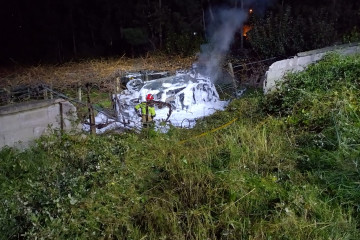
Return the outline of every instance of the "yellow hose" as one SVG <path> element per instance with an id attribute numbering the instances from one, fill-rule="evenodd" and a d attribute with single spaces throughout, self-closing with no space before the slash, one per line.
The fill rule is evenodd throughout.
<path id="1" fill-rule="evenodd" d="M 227 123 L 219 127 L 207 132 L 200 134 L 185 140 L 180 141 L 179 143 L 182 144 L 192 139 L 204 136 L 208 134 L 219 130 L 226 127 L 236 121 L 239 118 L 236 118 Z"/>

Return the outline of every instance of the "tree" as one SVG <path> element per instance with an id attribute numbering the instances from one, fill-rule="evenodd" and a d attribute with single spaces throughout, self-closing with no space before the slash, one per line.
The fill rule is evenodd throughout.
<path id="1" fill-rule="evenodd" d="M 266 57 L 273 56 L 288 56 L 296 54 L 298 52 L 327 46 L 334 42 L 337 37 L 335 26 L 335 19 L 331 18 L 326 8 L 314 9 L 310 7 L 303 6 L 304 10 L 307 14 L 295 14 L 290 6 L 288 6 L 277 13 L 270 12 L 264 19 L 258 16 L 252 19 L 252 28 L 248 33 L 248 39 L 254 51 L 259 53 Z"/>

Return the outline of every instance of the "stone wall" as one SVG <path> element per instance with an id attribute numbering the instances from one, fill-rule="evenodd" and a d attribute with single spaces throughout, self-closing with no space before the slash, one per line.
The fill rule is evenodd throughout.
<path id="1" fill-rule="evenodd" d="M 343 55 L 347 55 L 351 54 L 360 53 L 360 43 L 350 43 L 352 44 L 347 44 L 336 46 L 319 49 L 314 50 L 306 52 L 298 53 L 295 57 L 275 62 L 271 65 L 266 73 L 263 87 L 264 93 L 270 92 L 276 88 L 276 84 L 282 81 L 285 75 L 290 72 L 294 72 L 303 71 L 309 65 L 318 61 L 325 56 L 328 52 L 335 52 Z"/>
<path id="2" fill-rule="evenodd" d="M 62 99 L 58 99 L 54 100 L 44 100 L 27 102 L 0 107 L 0 149 L 5 146 L 24 148 L 28 146 L 34 140 L 38 138 L 42 135 L 48 133 L 53 129 L 61 129 L 65 131 L 80 129 L 81 126 L 74 124 L 77 118 L 75 106 L 69 102 Z"/>

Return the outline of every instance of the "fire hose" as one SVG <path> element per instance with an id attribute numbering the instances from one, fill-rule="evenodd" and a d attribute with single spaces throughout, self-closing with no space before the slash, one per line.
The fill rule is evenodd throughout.
<path id="1" fill-rule="evenodd" d="M 168 103 L 160 101 L 151 101 L 160 108 L 163 108 L 164 106 L 168 107 L 169 111 L 167 115 L 167 117 L 165 121 L 166 122 L 168 121 L 171 115 L 172 111 L 172 107 L 170 103 Z"/>
<path id="2" fill-rule="evenodd" d="M 179 144 L 182 144 L 189 141 L 190 140 L 200 137 L 202 137 L 208 134 L 219 130 L 228 126 L 229 125 L 230 125 L 235 122 L 238 118 L 236 118 L 227 123 L 221 126 L 204 133 L 194 136 L 184 140 L 180 141 Z"/>

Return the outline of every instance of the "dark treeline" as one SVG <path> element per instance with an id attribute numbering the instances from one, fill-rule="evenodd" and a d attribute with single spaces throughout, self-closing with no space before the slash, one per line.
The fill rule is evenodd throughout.
<path id="1" fill-rule="evenodd" d="M 245 44 L 241 42 L 241 28 L 232 48 L 236 50 L 244 48 L 251 49 L 263 56 L 274 55 L 288 55 L 300 50 L 306 50 L 344 40 L 344 35 L 353 39 L 360 30 L 353 27 L 360 24 L 359 0 L 322 0 L 318 1 L 290 0 L 190 0 L 134 0 L 130 1 L 120 0 L 14 0 L 3 3 L 0 12 L 1 18 L 0 63 L 4 64 L 23 63 L 42 63 L 46 62 L 59 63 L 78 59 L 117 56 L 125 55 L 131 57 L 145 54 L 150 51 L 160 51 L 170 54 L 190 55 L 199 50 L 199 46 L 206 41 L 208 27 L 214 19 L 213 14 L 217 7 L 222 6 L 246 9 L 252 7 L 254 12 L 247 23 L 252 26 L 249 37 L 245 39 Z"/>

